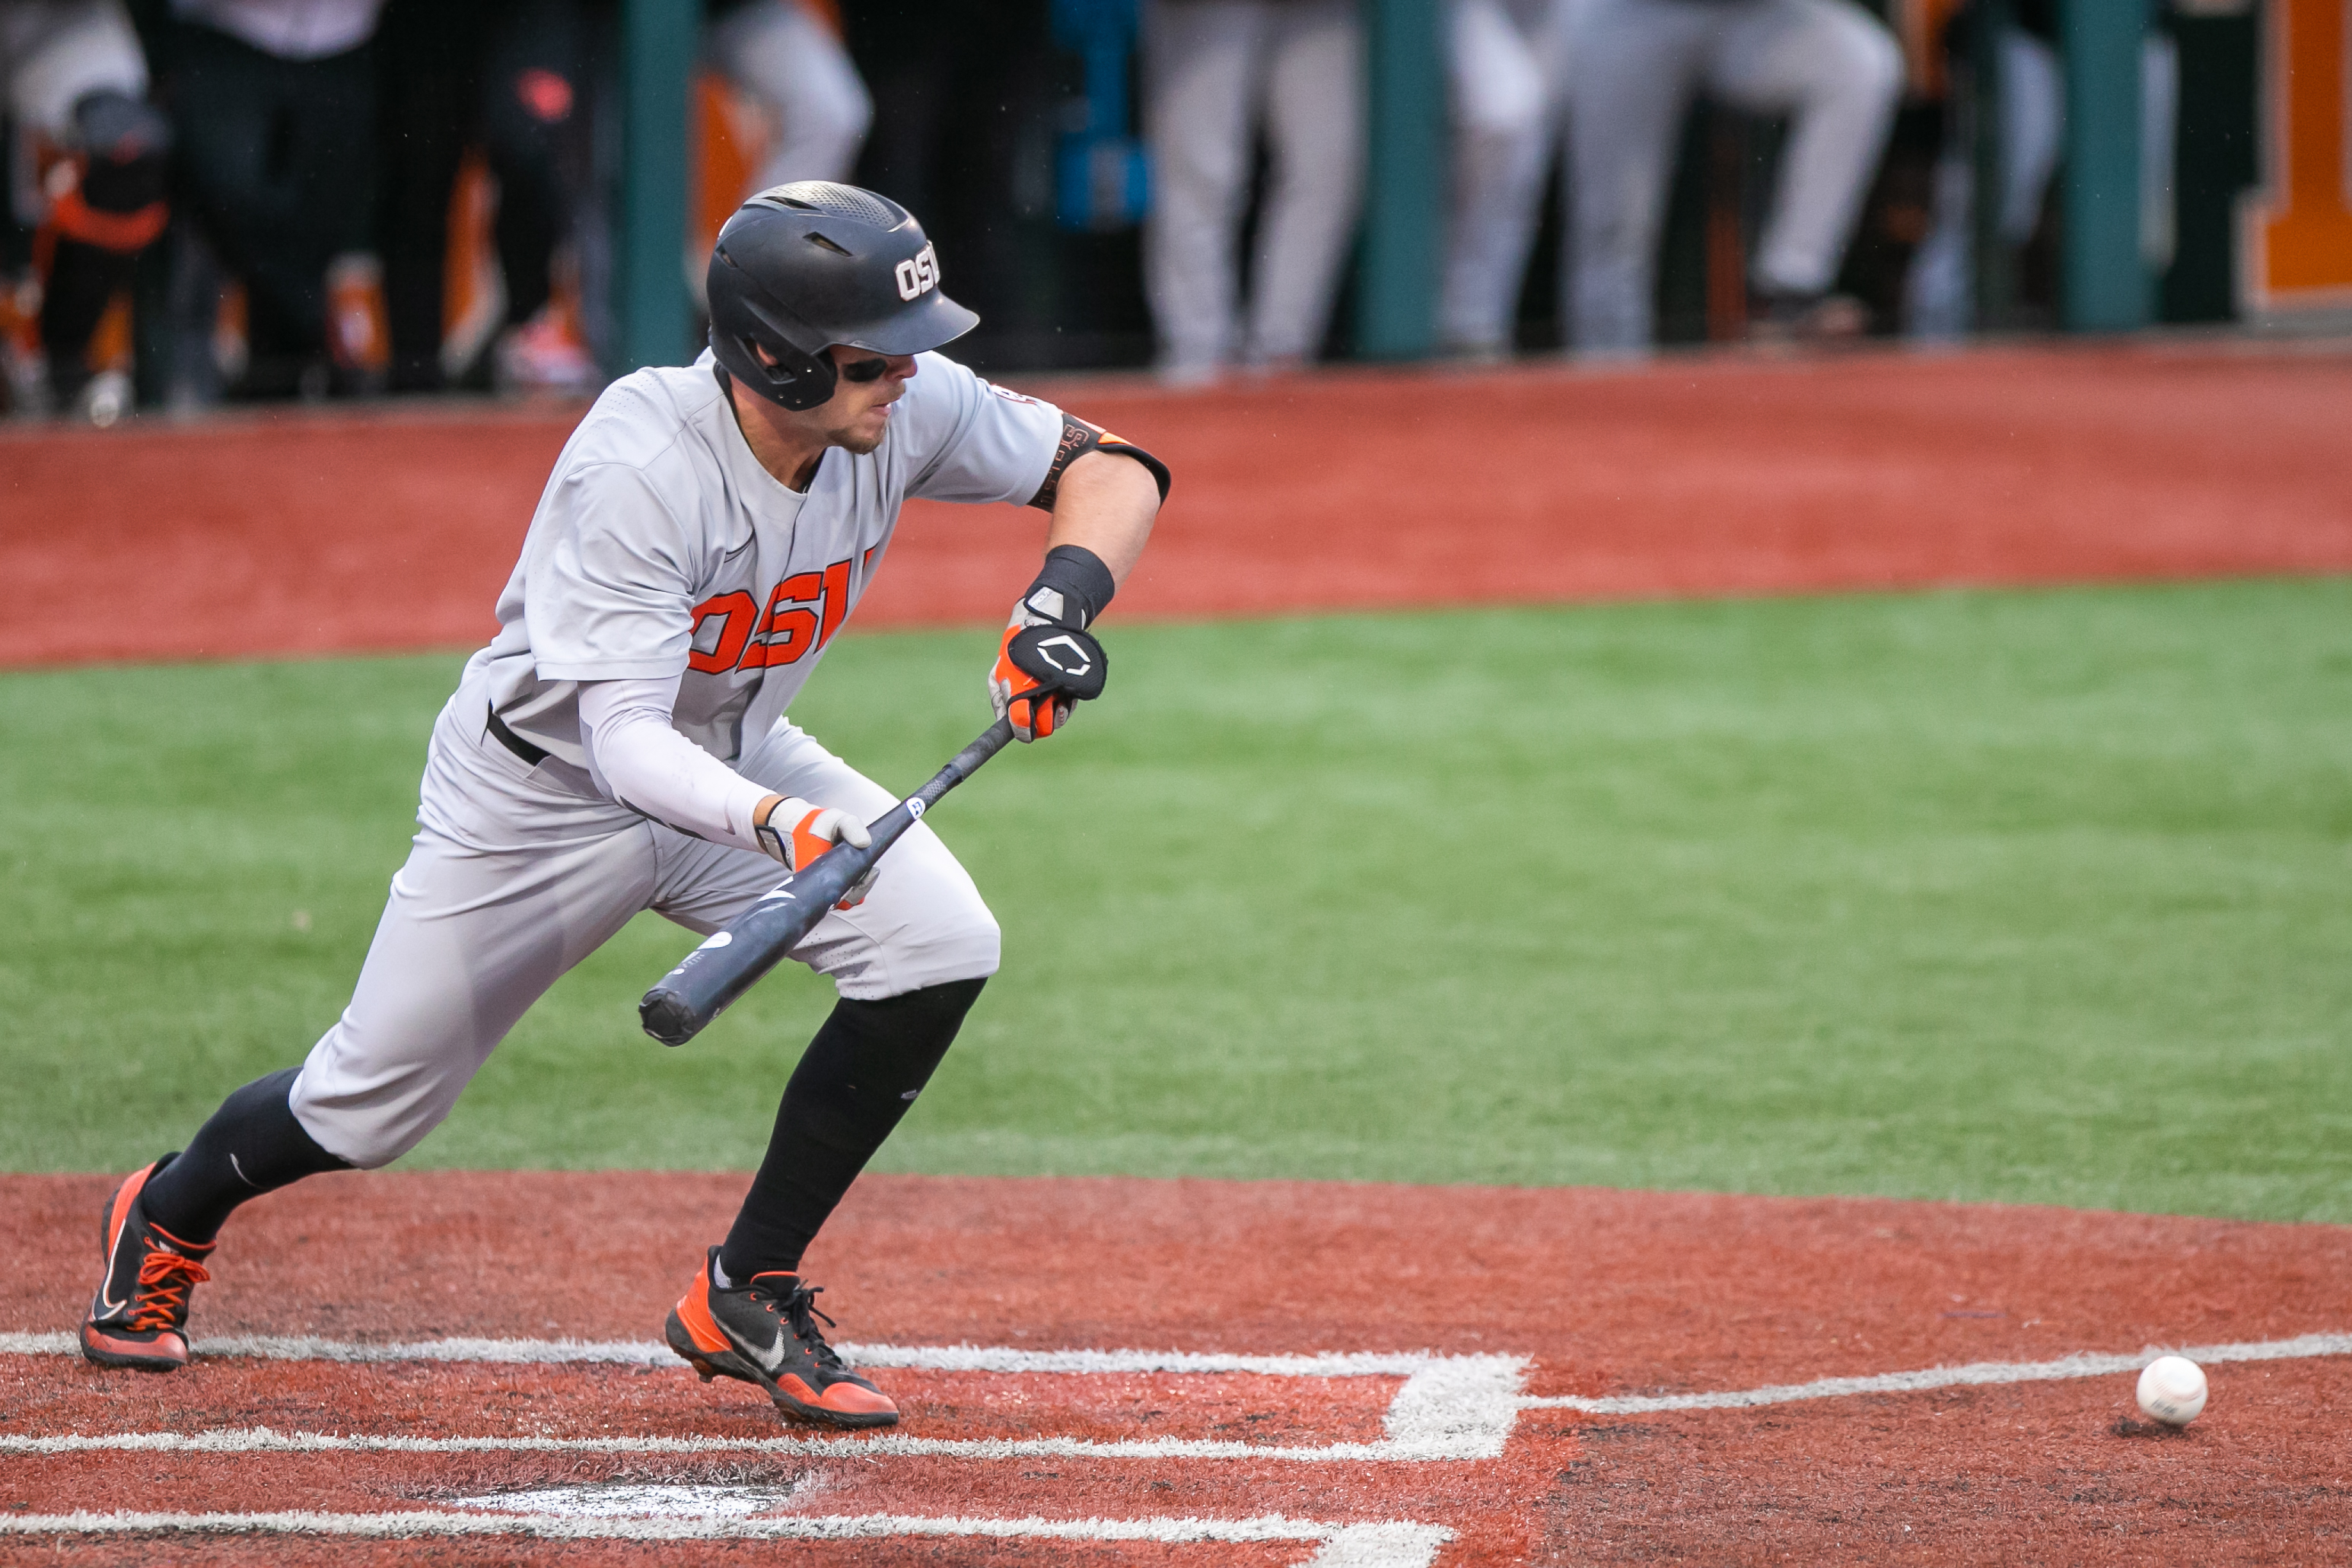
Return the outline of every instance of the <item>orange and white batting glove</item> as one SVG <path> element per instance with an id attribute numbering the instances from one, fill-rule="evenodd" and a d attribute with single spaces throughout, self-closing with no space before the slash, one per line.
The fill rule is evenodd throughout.
<path id="1" fill-rule="evenodd" d="M 1027 743 L 1051 735 L 1068 722 L 1076 701 L 1088 699 L 1100 692 L 1107 661 L 1098 643 L 1086 632 L 1052 624 L 1024 625 L 1017 621 L 1004 632 L 988 685 L 997 716 L 1009 720 L 1018 739 Z"/>
<path id="2" fill-rule="evenodd" d="M 754 813 L 754 831 L 761 849 L 789 870 L 798 873 L 839 842 L 858 850 L 870 846 L 872 840 L 866 826 L 846 811 L 818 807 L 799 798 L 773 796 Z M 877 871 L 871 869 L 850 887 L 835 907 L 846 910 L 863 902 L 871 889 Z"/>
<path id="3" fill-rule="evenodd" d="M 1025 743 L 1049 736 L 1069 720 L 1076 703 L 1100 695 L 1107 674 L 1107 659 L 1098 642 L 1087 630 L 1116 591 L 1110 572 L 1091 551 L 1076 546 L 1058 546 L 1047 553 L 1045 568 L 1013 611 L 987 681 L 996 716 L 1010 721 L 1015 736 Z"/>

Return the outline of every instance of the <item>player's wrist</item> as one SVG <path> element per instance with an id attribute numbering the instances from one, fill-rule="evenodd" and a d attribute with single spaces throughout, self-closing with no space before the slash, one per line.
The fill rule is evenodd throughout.
<path id="1" fill-rule="evenodd" d="M 793 841 L 796 828 L 816 809 L 809 801 L 773 792 L 763 799 L 752 814 L 753 839 L 760 850 L 788 869 L 797 869 Z"/>
<path id="2" fill-rule="evenodd" d="M 1116 592 L 1117 581 L 1107 564 L 1093 551 L 1082 546 L 1064 544 L 1049 549 L 1039 572 L 1016 606 L 1013 623 L 1017 626 L 1052 624 L 1080 631 L 1091 625 L 1108 605 Z"/>

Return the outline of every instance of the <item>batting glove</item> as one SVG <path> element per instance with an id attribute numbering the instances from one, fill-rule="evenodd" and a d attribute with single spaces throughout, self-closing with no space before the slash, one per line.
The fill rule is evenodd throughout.
<path id="1" fill-rule="evenodd" d="M 864 824 L 845 810 L 815 807 L 805 800 L 779 796 L 756 818 L 754 831 L 761 849 L 788 869 L 798 873 L 839 842 L 861 850 L 871 845 L 871 835 Z M 862 904 L 872 887 L 878 866 L 853 883 L 835 907 L 845 910 Z"/>
<path id="2" fill-rule="evenodd" d="M 1094 698 L 1102 691 L 1108 665 L 1100 645 L 1087 631 L 1116 594 L 1116 584 L 1109 569 L 1089 549 L 1063 544 L 1048 550 L 1041 571 L 1015 606 L 988 679 L 988 687 L 996 716 L 1010 722 L 1017 737 L 1025 743 L 1050 735 L 1068 720 L 1076 702 Z"/>
<path id="3" fill-rule="evenodd" d="M 1047 737 L 1067 722 L 1076 701 L 1089 700 L 1101 694 L 1107 674 L 1107 657 L 1098 642 L 1084 630 L 1053 623 L 1025 624 L 1018 615 L 1000 643 L 999 655 L 989 678 L 989 691 L 997 716 L 1010 720 L 1015 736 L 1024 743 Z"/>

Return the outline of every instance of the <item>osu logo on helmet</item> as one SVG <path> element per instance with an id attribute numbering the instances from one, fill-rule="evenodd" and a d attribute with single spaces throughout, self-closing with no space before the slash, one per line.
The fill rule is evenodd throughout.
<path id="1" fill-rule="evenodd" d="M 898 291 L 902 300 L 911 301 L 938 286 L 939 271 L 934 246 L 928 242 L 916 256 L 898 263 L 895 271 Z"/>

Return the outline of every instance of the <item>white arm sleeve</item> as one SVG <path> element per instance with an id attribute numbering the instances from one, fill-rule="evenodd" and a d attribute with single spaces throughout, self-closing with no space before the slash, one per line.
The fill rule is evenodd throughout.
<path id="1" fill-rule="evenodd" d="M 593 780 L 610 798 L 663 823 L 716 842 L 761 852 L 751 813 L 772 791 L 727 766 L 674 728 L 670 720 L 682 675 L 591 681 L 579 684 L 577 699 L 582 738 Z"/>

